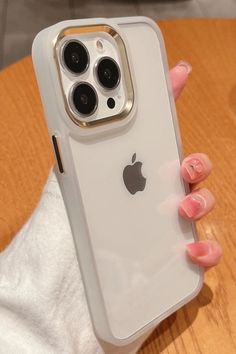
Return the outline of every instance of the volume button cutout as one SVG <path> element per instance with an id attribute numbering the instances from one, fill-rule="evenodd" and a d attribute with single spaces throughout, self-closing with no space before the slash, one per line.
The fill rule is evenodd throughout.
<path id="1" fill-rule="evenodd" d="M 57 138 L 54 134 L 52 137 L 52 139 L 53 145 L 58 166 L 60 173 L 64 173 L 64 170 L 61 157 L 60 152 L 58 145 Z"/>

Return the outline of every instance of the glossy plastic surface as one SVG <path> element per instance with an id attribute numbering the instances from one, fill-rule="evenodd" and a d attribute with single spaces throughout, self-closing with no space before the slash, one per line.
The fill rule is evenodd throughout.
<path id="1" fill-rule="evenodd" d="M 195 296 L 201 288 L 202 282 L 201 269 L 187 260 L 185 253 L 185 245 L 196 238 L 193 224 L 180 219 L 177 211 L 179 202 L 185 193 L 186 187 L 180 177 L 179 172 L 181 154 L 180 142 L 175 117 L 175 110 L 166 76 L 167 66 L 162 38 L 155 24 L 147 18 L 138 18 L 74 20 L 58 24 L 40 33 L 33 43 L 33 58 L 50 133 L 57 136 L 65 173 L 58 176 L 70 220 L 84 282 L 91 315 L 96 333 L 104 340 L 117 345 L 127 344 L 141 335 Z M 106 23 L 115 28 L 122 37 L 125 43 L 132 72 L 135 91 L 135 106 L 127 122 L 107 130 L 101 136 L 101 129 L 88 138 L 67 116 L 64 108 L 53 56 L 52 45 L 54 38 L 61 29 L 70 26 L 96 23 Z M 142 172 L 146 180 L 145 189 L 133 195 L 128 192 L 123 182 L 123 172 L 126 165 L 134 166 L 138 161 L 142 162 Z"/>

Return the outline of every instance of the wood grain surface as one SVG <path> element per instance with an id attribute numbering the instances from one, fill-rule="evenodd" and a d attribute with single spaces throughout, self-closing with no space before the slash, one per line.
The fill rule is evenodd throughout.
<path id="1" fill-rule="evenodd" d="M 167 353 L 172 354 L 231 354 L 236 353 L 236 187 L 235 179 L 236 165 L 236 20 L 173 20 L 159 22 L 165 38 L 170 66 L 182 59 L 189 61 L 194 68 L 187 87 L 178 102 L 177 107 L 185 154 L 198 151 L 207 153 L 213 161 L 214 167 L 213 173 L 204 184 L 215 193 L 217 203 L 215 210 L 197 224 L 200 238 L 217 239 L 223 246 L 224 256 L 219 266 L 206 273 L 204 287 L 197 298 L 162 323 L 143 346 L 139 354 Z M 1 111 L 0 128 L 0 246 L 2 251 L 14 235 L 31 214 L 39 199 L 50 168 L 53 163 L 53 158 L 31 62 L 29 57 L 0 72 L 0 107 Z"/>

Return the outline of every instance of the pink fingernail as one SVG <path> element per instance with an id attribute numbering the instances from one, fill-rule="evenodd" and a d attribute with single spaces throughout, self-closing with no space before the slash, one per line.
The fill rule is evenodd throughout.
<path id="1" fill-rule="evenodd" d="M 209 254 L 211 250 L 210 245 L 206 242 L 198 242 L 196 243 L 192 243 L 187 245 L 187 249 L 190 256 L 196 258 L 205 256 Z"/>
<path id="2" fill-rule="evenodd" d="M 177 66 L 182 68 L 183 67 L 184 67 L 188 74 L 192 71 L 192 67 L 191 64 L 190 64 L 186 61 L 182 60 L 178 62 L 177 65 Z"/>
<path id="3" fill-rule="evenodd" d="M 190 218 L 196 217 L 206 206 L 206 203 L 204 198 L 200 195 L 195 193 L 188 196 L 183 199 L 180 205 L 180 207 L 186 216 Z"/>
<path id="4" fill-rule="evenodd" d="M 185 161 L 183 166 L 186 172 L 191 180 L 194 180 L 200 177 L 202 174 L 204 170 L 203 165 L 201 161 L 195 158 L 193 158 Z"/>

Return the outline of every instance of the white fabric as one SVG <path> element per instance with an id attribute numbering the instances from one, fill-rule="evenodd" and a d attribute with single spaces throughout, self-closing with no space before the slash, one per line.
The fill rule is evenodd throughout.
<path id="1" fill-rule="evenodd" d="M 9 354 L 59 354 L 63 353 L 70 354 L 105 354 L 94 334 L 89 317 L 85 296 L 69 224 L 59 187 L 55 175 L 51 173 L 40 202 L 32 216 L 5 251 L 0 254 L 0 354 Z M 141 342 L 139 341 L 132 347 L 108 349 L 107 353 L 135 353 Z"/>

